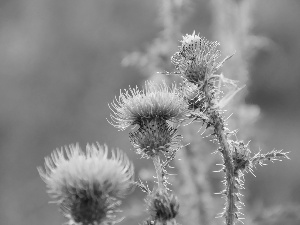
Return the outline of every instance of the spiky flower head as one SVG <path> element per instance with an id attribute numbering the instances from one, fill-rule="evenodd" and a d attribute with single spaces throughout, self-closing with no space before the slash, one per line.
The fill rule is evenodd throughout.
<path id="1" fill-rule="evenodd" d="M 158 118 L 162 120 L 168 121 L 179 122 L 183 120 L 188 110 L 187 104 L 184 100 L 178 93 L 176 86 L 168 87 L 164 81 L 161 85 L 150 82 L 146 82 L 145 89 L 140 91 L 138 88 L 130 88 L 128 92 L 126 89 L 125 93 L 121 93 L 118 99 L 110 105 L 110 107 L 114 113 L 111 116 L 112 122 L 110 123 L 121 130 L 124 130 L 132 125 L 142 125 L 144 121 L 149 121 Z"/>
<path id="2" fill-rule="evenodd" d="M 129 133 L 130 140 L 135 149 L 137 154 L 141 154 L 144 158 L 150 158 L 161 153 L 165 155 L 172 154 L 173 151 L 180 148 L 180 143 L 182 136 L 178 134 L 177 130 L 169 125 L 168 125 L 166 121 L 157 118 L 149 121 L 144 121 L 137 131 Z"/>
<path id="3" fill-rule="evenodd" d="M 39 167 L 38 171 L 41 177 L 46 184 L 50 195 L 60 207 L 63 213 L 69 220 L 69 224 L 79 225 L 97 225 L 117 222 L 115 213 L 118 212 L 117 206 L 121 203 L 118 198 L 124 197 L 132 190 L 133 186 L 134 169 L 132 164 L 124 153 L 120 150 L 112 151 L 112 156 L 108 158 L 108 150 L 107 146 L 102 146 L 97 143 L 97 146 L 93 145 L 87 145 L 86 152 L 83 152 L 78 145 L 73 145 L 60 149 L 55 150 L 50 157 L 45 157 L 45 171 Z"/>
<path id="4" fill-rule="evenodd" d="M 243 172 L 248 169 L 251 163 L 251 152 L 247 145 L 245 144 L 241 141 L 234 141 L 232 140 L 229 142 L 231 147 L 232 153 L 232 157 L 234 166 L 234 170 L 235 174 L 238 174 L 238 172 Z"/>
<path id="5" fill-rule="evenodd" d="M 220 56 L 220 52 L 217 48 L 220 44 L 217 42 L 212 42 L 194 33 L 191 35 L 187 34 L 186 36 L 183 36 L 183 40 L 181 42 L 181 46 L 179 47 L 179 51 L 174 54 L 171 59 L 176 68 L 184 78 L 193 83 L 199 85 L 211 75 L 217 71 L 222 65 L 224 61 L 218 62 L 217 60 Z"/>
<path id="6" fill-rule="evenodd" d="M 177 216 L 179 208 L 179 203 L 177 198 L 175 194 L 169 193 L 165 190 L 158 189 L 150 193 L 146 199 L 147 208 L 151 215 L 151 219 L 155 221 L 165 222 L 173 219 Z"/>

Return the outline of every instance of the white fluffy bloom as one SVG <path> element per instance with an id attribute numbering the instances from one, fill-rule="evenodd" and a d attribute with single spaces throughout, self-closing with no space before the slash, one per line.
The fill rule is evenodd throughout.
<path id="1" fill-rule="evenodd" d="M 69 148 L 55 150 L 50 157 L 45 157 L 45 172 L 42 168 L 38 168 L 39 174 L 46 184 L 48 189 L 49 194 L 53 197 L 60 206 L 66 217 L 70 219 L 70 224 L 81 224 L 85 225 L 92 224 L 102 224 L 107 221 L 113 222 L 115 218 L 114 212 L 116 212 L 115 207 L 120 204 L 116 197 L 123 197 L 132 190 L 134 170 L 133 165 L 128 159 L 126 155 L 121 150 L 112 151 L 112 156 L 108 158 L 108 150 L 107 146 L 100 146 L 97 142 L 97 146 L 93 145 L 87 145 L 86 152 L 83 152 L 78 145 L 70 145 Z"/>
<path id="2" fill-rule="evenodd" d="M 151 82 L 146 82 L 145 89 L 140 91 L 138 88 L 131 88 L 123 93 L 120 94 L 119 98 L 109 105 L 112 111 L 111 117 L 112 121 L 111 124 L 120 130 L 124 130 L 130 126 L 136 124 L 140 125 L 146 120 L 159 119 L 168 121 L 179 122 L 185 119 L 185 117 L 188 111 L 188 107 L 186 103 L 183 98 L 179 95 L 178 90 L 175 85 L 169 88 L 165 82 L 159 85 Z"/>

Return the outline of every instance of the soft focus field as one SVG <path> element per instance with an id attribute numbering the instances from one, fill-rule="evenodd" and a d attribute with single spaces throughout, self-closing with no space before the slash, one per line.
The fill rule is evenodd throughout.
<path id="1" fill-rule="evenodd" d="M 23 1 L 11 0 L 0 0 L 0 225 L 53 225 L 62 224 L 65 220 L 59 213 L 56 206 L 48 203 L 50 199 L 46 193 L 45 185 L 39 177 L 36 167 L 43 165 L 44 157 L 50 154 L 53 149 L 71 143 L 79 142 L 83 148 L 87 142 L 107 143 L 110 148 L 121 147 L 135 163 L 137 171 L 146 163 L 130 151 L 131 147 L 126 133 L 119 132 L 106 121 L 110 112 L 108 105 L 121 89 L 141 84 L 146 77 L 142 76 L 138 70 L 132 67 L 122 67 L 121 62 L 127 52 L 144 49 L 157 35 L 161 28 L 158 18 L 159 1 L 135 0 L 30 0 Z M 250 69 L 249 92 L 247 102 L 259 105 L 261 109 L 261 117 L 255 125 L 255 136 L 263 150 L 269 151 L 274 148 L 290 151 L 290 159 L 264 167 L 255 172 L 256 178 L 249 173 L 246 177 L 245 201 L 250 209 L 263 210 L 265 206 L 284 206 L 300 204 L 300 103 L 300 1 L 261 0 L 257 2 L 253 15 L 253 33 L 268 38 L 271 43 L 259 51 L 253 60 Z M 211 16 L 208 1 L 202 0 L 191 4 L 190 15 L 183 27 L 183 34 L 195 31 L 208 38 L 212 37 Z M 125 212 L 135 212 L 137 216 L 144 211 L 137 204 L 143 204 L 143 193 L 137 189 L 124 204 Z M 138 224 L 144 218 L 139 216 L 139 220 L 126 219 L 123 224 Z M 213 192 L 220 190 L 221 185 L 218 179 L 214 179 L 215 184 Z M 292 218 L 285 224 L 300 224 Z"/>

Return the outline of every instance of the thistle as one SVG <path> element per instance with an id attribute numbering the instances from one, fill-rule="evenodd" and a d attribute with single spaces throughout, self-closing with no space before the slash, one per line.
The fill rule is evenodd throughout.
<path id="1" fill-rule="evenodd" d="M 115 100 L 116 101 L 109 105 L 112 111 L 111 118 L 112 120 L 111 124 L 120 130 L 124 130 L 130 126 L 135 125 L 142 125 L 143 122 L 158 118 L 162 120 L 176 122 L 183 121 L 187 112 L 187 107 L 185 101 L 181 98 L 175 85 L 173 85 L 170 89 L 165 82 L 160 85 L 156 84 L 152 82 L 146 82 L 145 89 L 141 90 L 137 88 L 131 88 L 120 94 L 119 98 Z"/>
<path id="2" fill-rule="evenodd" d="M 121 203 L 120 198 L 127 196 L 135 184 L 147 193 L 146 202 L 150 217 L 142 223 L 146 225 L 177 225 L 175 218 L 178 214 L 179 208 L 178 199 L 168 187 L 168 175 L 167 168 L 178 152 L 182 147 L 181 142 L 182 136 L 178 134 L 178 128 L 184 120 L 201 122 L 213 131 L 210 135 L 218 145 L 217 152 L 221 155 L 223 162 L 220 172 L 225 172 L 223 183 L 225 187 L 220 193 L 225 199 L 224 211 L 219 216 L 225 218 L 226 225 L 233 225 L 242 219 L 240 210 L 243 205 L 240 190 L 244 188 L 244 172 L 252 172 L 256 165 L 263 165 L 266 160 L 274 161 L 280 158 L 288 158 L 288 153 L 280 150 L 274 150 L 265 154 L 258 153 L 252 156 L 247 144 L 242 141 L 230 139 L 233 134 L 236 138 L 236 132 L 230 131 L 223 116 L 223 108 L 241 88 L 237 89 L 222 97 L 223 93 L 221 89 L 224 84 L 236 86 L 236 82 L 225 77 L 221 74 L 215 74 L 225 61 L 232 56 L 226 57 L 223 61 L 219 61 L 220 52 L 217 48 L 219 43 L 209 41 L 195 33 L 184 36 L 178 51 L 173 55 L 172 62 L 183 79 L 179 89 L 174 85 L 169 88 L 165 82 L 159 85 L 146 81 L 145 89 L 131 88 L 123 92 L 113 103 L 109 105 L 112 110 L 110 123 L 121 131 L 131 127 L 136 130 L 129 133 L 129 139 L 136 153 L 153 161 L 157 181 L 152 190 L 141 182 L 133 182 L 134 173 L 132 164 L 128 159 L 126 155 L 119 150 L 112 152 L 112 156 L 108 158 L 108 150 L 106 146 L 87 145 L 86 152 L 82 151 L 78 145 L 70 145 L 69 148 L 55 150 L 50 157 L 45 157 L 45 170 L 38 168 L 39 174 L 46 184 L 50 195 L 59 206 L 64 215 L 69 219 L 68 224 L 73 225 L 111 225 L 121 221 L 117 217 L 118 207 Z M 198 157 L 190 161 L 186 161 L 187 170 L 186 174 L 199 175 Z M 190 181 L 199 184 L 203 180 L 196 177 Z M 196 194 L 201 194 L 201 190 L 196 190 Z M 190 167 L 189 163 L 197 164 Z M 191 205 L 197 211 L 193 203 Z"/>
<path id="3" fill-rule="evenodd" d="M 120 129 L 123 130 L 132 125 L 138 125 L 139 127 L 137 131 L 129 133 L 130 139 L 137 153 L 142 155 L 144 157 L 153 157 L 161 153 L 163 154 L 167 154 L 180 147 L 181 136 L 177 134 L 177 129 L 169 124 L 170 122 L 179 123 L 187 118 L 188 106 L 183 98 L 179 95 L 178 90 L 174 84 L 170 89 L 164 82 L 161 86 L 150 82 L 147 82 L 144 90 L 134 89 L 130 89 L 130 92 L 121 93 L 119 99 L 112 103 L 111 106 L 113 113 L 111 117 L 113 121 L 111 124 Z"/>
<path id="4" fill-rule="evenodd" d="M 167 221 L 171 221 L 175 218 L 178 213 L 179 207 L 179 203 L 177 198 L 175 195 L 164 190 L 156 190 L 151 193 L 150 193 L 146 199 L 147 209 L 150 213 L 150 220 L 155 221 L 162 224 Z"/>
<path id="5" fill-rule="evenodd" d="M 193 111 L 190 116 L 199 121 L 206 125 L 206 129 L 210 127 L 213 129 L 212 137 L 219 145 L 218 149 L 221 154 L 223 161 L 223 167 L 221 171 L 225 172 L 224 184 L 225 188 L 221 193 L 225 198 L 225 204 L 224 211 L 220 213 L 220 217 L 225 217 L 225 221 L 226 225 L 231 225 L 235 224 L 236 220 L 240 221 L 242 219 L 240 209 L 243 204 L 240 199 L 240 190 L 244 188 L 244 172 L 251 171 L 255 163 L 258 164 L 265 160 L 265 155 L 258 154 L 251 158 L 250 151 L 243 142 L 234 141 L 229 138 L 232 132 L 227 129 L 222 109 L 242 87 L 230 93 L 221 99 L 222 92 L 221 87 L 223 84 L 236 86 L 236 82 L 227 78 L 222 75 L 215 74 L 217 71 L 230 56 L 219 62 L 220 51 L 216 49 L 219 43 L 215 42 L 211 42 L 193 33 L 194 34 L 184 36 L 178 51 L 172 56 L 172 61 L 184 81 L 181 87 L 181 93 L 189 104 L 189 108 Z M 274 161 L 278 157 L 288 158 L 286 153 L 276 151 L 272 154 L 268 154 Z"/>
<path id="6" fill-rule="evenodd" d="M 171 61 L 175 66 L 176 69 L 180 71 L 181 75 L 188 81 L 195 84 L 200 85 L 206 79 L 211 75 L 215 73 L 222 65 L 224 61 L 218 62 L 217 60 L 220 56 L 220 51 L 216 49 L 220 44 L 217 42 L 213 42 L 209 41 L 203 37 L 198 36 L 200 35 L 195 35 L 195 31 L 192 35 L 188 35 L 184 36 L 178 51 L 172 56 Z"/>
<path id="7" fill-rule="evenodd" d="M 133 187 L 133 165 L 128 159 L 126 155 L 119 150 L 113 151 L 111 158 L 108 158 L 108 147 L 97 144 L 97 146 L 93 145 L 87 145 L 86 152 L 83 152 L 78 145 L 70 145 L 69 148 L 55 150 L 50 157 L 45 157 L 45 171 L 39 167 L 38 170 L 41 177 L 46 184 L 50 195 L 59 206 L 62 212 L 69 220 L 68 224 L 83 225 L 100 225 L 109 223 L 113 224 L 119 221 L 116 216 L 116 213 L 119 212 L 118 207 L 121 203 L 119 199 L 130 193 Z"/>
<path id="8" fill-rule="evenodd" d="M 159 85 L 148 82 L 146 85 L 145 90 L 141 91 L 137 89 L 130 89 L 130 94 L 127 90 L 125 94 L 121 94 L 118 100 L 111 105 L 114 109 L 111 117 L 114 123 L 113 125 L 121 130 L 133 125 L 138 125 L 138 129 L 129 134 L 130 140 L 137 153 L 148 159 L 151 158 L 153 161 L 157 176 L 157 185 L 152 192 L 140 183 L 139 185 L 143 191 L 148 192 L 149 198 L 147 202 L 150 209 L 149 210 L 151 215 L 150 220 L 143 222 L 146 224 L 164 224 L 167 222 L 176 223 L 174 219 L 177 214 L 179 205 L 175 196 L 167 194 L 167 174 L 166 167 L 175 156 L 177 151 L 181 148 L 180 142 L 182 138 L 177 132 L 177 127 L 172 125 L 177 122 L 177 126 L 183 121 L 188 118 L 189 108 L 187 103 L 174 84 L 170 89 L 165 83 Z M 165 161 L 161 160 L 162 155 L 165 157 Z"/>

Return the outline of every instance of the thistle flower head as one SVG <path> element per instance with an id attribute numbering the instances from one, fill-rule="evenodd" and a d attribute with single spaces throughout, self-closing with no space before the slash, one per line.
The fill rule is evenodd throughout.
<path id="1" fill-rule="evenodd" d="M 217 48 L 219 44 L 218 42 L 213 42 L 209 41 L 203 37 L 198 36 L 200 35 L 195 35 L 195 31 L 192 35 L 183 36 L 182 44 L 179 48 L 179 51 L 174 54 L 171 59 L 172 62 L 182 75 L 185 78 L 190 82 L 195 84 L 199 84 L 205 80 L 217 70 L 219 69 L 224 62 L 217 62 L 217 60 L 220 56 L 220 52 Z"/>
<path id="2" fill-rule="evenodd" d="M 178 213 L 179 207 L 179 203 L 177 198 L 174 194 L 170 193 L 169 194 L 166 190 L 162 190 L 158 189 L 152 193 L 147 197 L 146 202 L 148 211 L 150 211 L 152 221 L 153 220 L 163 222 L 169 221 L 175 218 Z"/>
<path id="3" fill-rule="evenodd" d="M 161 153 L 166 155 L 170 154 L 175 150 L 181 147 L 179 144 L 182 138 L 176 131 L 178 130 L 168 125 L 166 121 L 158 119 L 148 121 L 144 121 L 137 131 L 130 133 L 130 139 L 132 144 L 136 150 L 137 154 L 141 154 L 144 158 L 150 158 Z"/>
<path id="4" fill-rule="evenodd" d="M 78 145 L 72 145 L 68 148 L 55 150 L 50 157 L 45 157 L 45 172 L 42 168 L 38 168 L 39 174 L 46 184 L 50 195 L 60 207 L 66 217 L 70 219 L 69 224 L 80 224 L 85 225 L 94 224 L 101 225 L 108 221 L 115 222 L 115 214 L 118 210 L 115 208 L 121 203 L 116 197 L 123 197 L 131 191 L 133 186 L 133 174 L 134 176 L 133 166 L 125 154 L 118 150 L 116 152 L 112 151 L 112 156 L 108 159 L 108 150 L 107 146 L 96 145 L 87 145 L 85 154 Z"/>
<path id="5" fill-rule="evenodd" d="M 121 93 L 119 99 L 118 99 L 110 105 L 113 112 L 111 116 L 113 122 L 111 124 L 120 129 L 123 130 L 130 126 L 136 124 L 141 125 L 143 121 L 158 118 L 163 120 L 167 120 L 171 121 L 176 122 L 182 121 L 184 119 L 188 109 L 185 101 L 181 98 L 175 85 L 170 88 L 164 83 L 160 85 L 150 82 L 146 82 L 145 90 L 139 90 L 138 88 L 130 89 L 124 93 Z"/>

